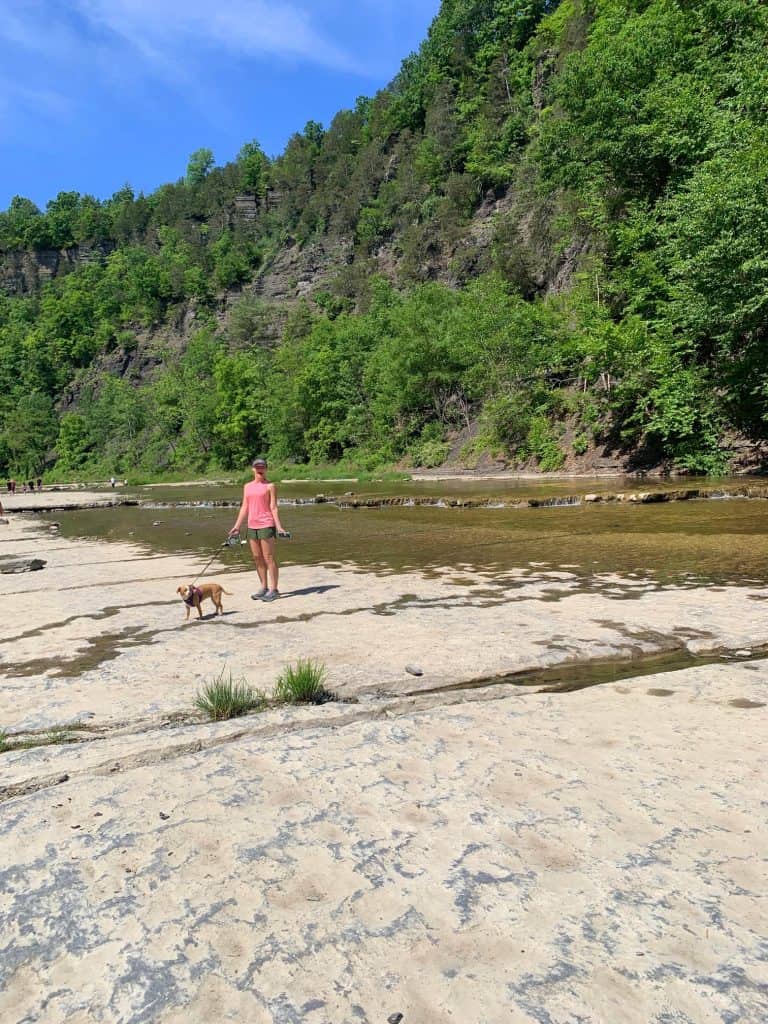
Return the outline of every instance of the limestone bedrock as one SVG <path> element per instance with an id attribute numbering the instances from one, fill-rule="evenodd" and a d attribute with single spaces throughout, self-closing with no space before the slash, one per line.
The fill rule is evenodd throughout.
<path id="1" fill-rule="evenodd" d="M 760 773 L 765 724 L 766 663 L 699 667 L 664 677 L 666 697 L 654 693 L 653 677 L 568 694 L 541 694 L 375 714 L 371 706 L 313 708 L 269 734 L 269 714 L 205 729 L 208 740 L 219 730 L 222 744 L 154 764 L 150 742 L 135 767 L 105 767 L 0 805 L 0 1020 L 39 1022 L 320 1022 L 377 1024 L 396 1010 L 408 1021 L 537 1022 L 757 1022 L 765 1019 L 768 994 L 763 938 L 767 842 Z M 345 725 L 324 726 L 325 715 L 358 715 Z M 53 757 L 50 747 L 5 758 Z"/>
<path id="2" fill-rule="evenodd" d="M 174 588 L 189 575 L 182 559 L 149 557 L 139 548 L 50 538 L 15 516 L 4 537 L 20 558 L 35 549 L 49 564 L 38 574 L 0 577 L 4 614 L 0 725 L 19 729 L 82 720 L 81 742 L 0 752 L 0 1020 L 36 1024 L 195 1024 L 222 1020 L 266 1024 L 377 1024 L 400 1012 L 404 1023 L 458 1020 L 475 1024 L 635 1024 L 759 1022 L 768 1015 L 764 934 L 768 841 L 763 793 L 768 659 L 710 664 L 561 694 L 506 686 L 428 693 L 439 685 L 574 658 L 657 650 L 671 643 L 753 650 L 764 643 L 758 589 L 749 586 L 666 588 L 647 580 L 581 579 L 566 571 L 530 568 L 460 586 L 445 575 L 374 577 L 343 569 L 289 568 L 281 601 L 266 607 L 249 600 L 252 573 L 221 574 L 228 616 L 186 624 Z M 189 711 L 198 683 L 225 664 L 267 690 L 280 668 L 300 655 L 327 663 L 330 686 L 361 701 L 268 712 L 217 724 L 168 719 L 169 712 Z M 411 662 L 425 670 L 417 679 L 403 670 Z"/>

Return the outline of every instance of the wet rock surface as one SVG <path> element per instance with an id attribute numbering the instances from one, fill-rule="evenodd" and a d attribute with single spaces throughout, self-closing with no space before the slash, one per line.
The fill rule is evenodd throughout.
<path id="1" fill-rule="evenodd" d="M 268 692 L 285 665 L 310 656 L 328 666 L 328 688 L 343 697 L 407 692 L 513 675 L 591 659 L 632 659 L 656 652 L 684 650 L 704 656 L 719 650 L 759 649 L 768 638 L 759 610 L 766 593 L 762 584 L 714 587 L 692 581 L 663 585 L 645 576 L 628 577 L 532 563 L 486 574 L 448 567 L 375 576 L 352 564 L 283 566 L 280 601 L 268 605 L 250 600 L 255 574 L 220 547 L 204 578 L 220 581 L 228 591 L 224 616 L 185 620 L 185 608 L 175 590 L 209 560 L 153 552 L 132 543 L 74 540 L 48 534 L 42 522 L 15 516 L 6 536 L 15 558 L 45 557 L 45 572 L 0 577 L 5 616 L 0 645 L 0 728 L 42 729 L 68 723 L 84 711 L 93 712 L 97 724 L 189 711 L 197 689 L 223 669 Z M 424 654 L 429 651 L 429 674 L 415 680 L 403 666 L 425 667 Z"/>

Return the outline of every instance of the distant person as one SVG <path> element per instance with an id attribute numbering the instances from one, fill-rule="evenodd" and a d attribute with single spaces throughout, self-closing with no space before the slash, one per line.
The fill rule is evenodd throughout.
<path id="1" fill-rule="evenodd" d="M 112 489 L 114 489 L 116 485 L 116 479 L 113 475 L 110 479 L 110 484 Z"/>
<path id="2" fill-rule="evenodd" d="M 40 491 L 42 490 L 42 478 L 38 477 L 36 482 L 37 484 L 37 490 Z"/>
<path id="3" fill-rule="evenodd" d="M 235 524 L 230 531 L 230 535 L 237 534 L 247 520 L 247 535 L 252 555 L 261 585 L 260 589 L 251 595 L 252 599 L 270 602 L 280 597 L 278 589 L 279 567 L 275 557 L 275 547 L 276 537 L 284 532 L 280 519 L 275 485 L 266 479 L 267 461 L 258 457 L 251 463 L 255 479 L 244 487 L 242 504 Z"/>

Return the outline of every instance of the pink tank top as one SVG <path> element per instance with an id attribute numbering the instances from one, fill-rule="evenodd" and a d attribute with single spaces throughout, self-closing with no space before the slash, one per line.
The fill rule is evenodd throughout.
<path id="1" fill-rule="evenodd" d="M 245 486 L 245 495 L 248 505 L 248 528 L 257 529 L 274 526 L 275 522 L 270 505 L 269 484 L 255 481 Z"/>

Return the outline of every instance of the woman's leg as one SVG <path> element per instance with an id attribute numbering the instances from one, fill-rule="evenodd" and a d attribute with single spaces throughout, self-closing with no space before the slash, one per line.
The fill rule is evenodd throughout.
<path id="1" fill-rule="evenodd" d="M 261 546 L 261 556 L 266 568 L 266 584 L 270 590 L 278 591 L 279 567 L 276 560 L 274 551 L 275 547 L 275 538 L 268 538 L 256 542 Z"/>
<path id="2" fill-rule="evenodd" d="M 255 539 L 249 539 L 249 544 L 256 569 L 262 588 L 268 588 L 267 573 L 267 565 L 265 562 L 260 544 L 265 543 Z"/>

